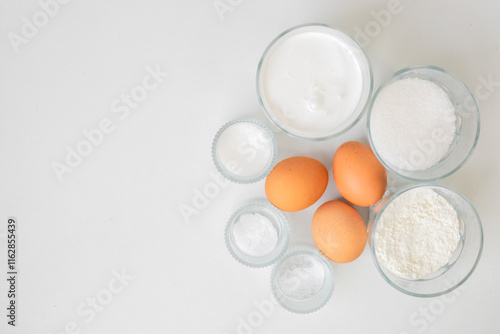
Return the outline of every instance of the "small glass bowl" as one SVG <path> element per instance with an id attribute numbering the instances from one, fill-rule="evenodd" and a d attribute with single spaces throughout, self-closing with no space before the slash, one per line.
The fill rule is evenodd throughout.
<path id="1" fill-rule="evenodd" d="M 368 224 L 368 229 L 371 252 L 376 267 L 386 282 L 398 290 L 406 294 L 417 297 L 434 297 L 449 293 L 461 285 L 468 279 L 475 269 L 481 256 L 483 245 L 483 233 L 480 218 L 471 203 L 461 194 L 449 188 L 434 184 L 421 184 L 407 187 L 398 190 L 389 189 L 381 200 L 375 205 L 370 208 L 370 218 Z M 435 272 L 422 279 L 405 279 L 394 274 L 378 262 L 375 246 L 375 236 L 378 222 L 384 211 L 396 198 L 406 192 L 418 188 L 427 188 L 433 190 L 447 200 L 458 213 L 460 240 L 448 263 Z"/>
<path id="2" fill-rule="evenodd" d="M 372 91 L 372 72 L 371 67 L 367 58 L 360 46 L 356 41 L 343 32 L 338 29 L 330 27 L 324 24 L 317 24 L 313 23 L 293 27 L 285 31 L 276 37 L 269 45 L 264 52 L 259 62 L 257 70 L 256 83 L 258 100 L 269 119 L 283 131 L 291 136 L 313 140 L 324 140 L 341 135 L 354 126 L 362 117 L 366 106 Z M 267 67 L 273 57 L 275 51 L 290 38 L 298 35 L 311 32 L 325 34 L 334 38 L 352 53 L 356 61 L 359 66 L 362 78 L 362 91 L 356 107 L 351 110 L 351 114 L 345 121 L 338 125 L 334 124 L 326 130 L 309 129 L 307 130 L 300 129 L 295 125 L 275 112 L 271 106 L 266 96 L 264 85 L 264 79 Z"/>
<path id="3" fill-rule="evenodd" d="M 473 95 L 464 83 L 441 68 L 433 66 L 418 66 L 405 68 L 393 74 L 392 78 L 380 86 L 375 93 L 370 103 L 367 116 L 367 133 L 369 141 L 374 153 L 384 166 L 395 174 L 411 181 L 424 182 L 439 180 L 452 174 L 465 164 L 474 151 L 479 137 L 480 129 L 480 118 L 478 106 Z M 372 117 L 372 110 L 378 96 L 383 89 L 392 83 L 407 78 L 417 78 L 427 80 L 436 84 L 446 92 L 455 109 L 456 123 L 456 129 L 455 138 L 450 146 L 448 152 L 437 164 L 432 167 L 425 169 L 409 171 L 397 167 L 388 162 L 378 150 L 377 143 L 373 140 L 371 127 Z M 425 155 L 425 148 L 420 152 L 414 152 Z M 428 139 L 432 141 L 433 137 Z"/>
<path id="4" fill-rule="evenodd" d="M 276 162 L 278 151 L 277 143 L 274 135 L 268 127 L 258 121 L 250 119 L 239 119 L 226 123 L 217 133 L 212 144 L 212 158 L 217 169 L 224 177 L 233 182 L 246 184 L 256 182 L 262 179 L 269 174 Z"/>
<path id="5" fill-rule="evenodd" d="M 262 201 L 245 205 L 236 211 L 230 218 L 226 226 L 225 233 L 225 241 L 229 252 L 238 262 L 251 267 L 264 267 L 270 265 L 278 260 L 285 252 L 288 246 L 290 232 L 287 220 L 282 212 L 270 204 Z M 233 232 L 235 224 L 242 215 L 255 213 L 259 214 L 268 219 L 276 230 L 277 234 L 277 241 L 275 247 L 269 253 L 257 256 L 249 254 L 240 248 Z"/>
<path id="6" fill-rule="evenodd" d="M 329 301 L 334 289 L 334 273 L 329 261 L 315 249 L 307 247 L 297 247 L 288 251 L 275 266 L 271 275 L 271 290 L 277 302 L 284 308 L 291 312 L 301 314 L 311 313 L 316 311 L 323 307 Z"/>

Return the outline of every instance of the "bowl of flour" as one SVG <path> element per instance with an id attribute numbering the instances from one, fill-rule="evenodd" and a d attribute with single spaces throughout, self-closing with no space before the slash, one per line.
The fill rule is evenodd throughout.
<path id="1" fill-rule="evenodd" d="M 394 190 L 389 190 L 381 201 L 371 208 L 369 224 L 370 246 L 375 265 L 382 276 L 388 283 L 403 293 L 419 297 L 434 297 L 450 292 L 464 283 L 476 268 L 481 255 L 483 244 L 483 234 L 480 218 L 471 203 L 461 194 L 449 188 L 433 184 L 421 184 Z"/>
<path id="2" fill-rule="evenodd" d="M 465 84 L 442 68 L 431 66 L 423 66 L 402 69 L 394 74 L 391 79 L 381 85 L 375 93 L 368 110 L 367 121 L 367 134 L 374 153 L 386 168 L 404 178 L 414 181 L 434 181 L 452 174 L 466 162 L 473 152 L 478 140 L 480 129 L 480 122 L 478 106 L 472 94 Z"/>

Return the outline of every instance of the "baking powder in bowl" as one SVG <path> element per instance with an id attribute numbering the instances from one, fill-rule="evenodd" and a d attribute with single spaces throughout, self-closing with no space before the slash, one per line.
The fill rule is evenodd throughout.
<path id="1" fill-rule="evenodd" d="M 383 212 L 377 224 L 375 235 L 375 251 L 379 263 L 397 276 L 408 279 L 421 279 L 436 271 L 448 263 L 460 240 L 459 223 L 457 213 L 451 204 L 443 197 L 431 189 L 420 187 L 408 191 L 395 198 Z"/>
<path id="2" fill-rule="evenodd" d="M 222 168 L 224 168 L 228 174 L 239 179 L 246 179 L 255 177 L 266 171 L 273 159 L 274 155 L 273 141 L 269 134 L 259 125 L 254 122 L 248 121 L 241 121 L 230 125 L 221 132 L 216 145 L 216 157 Z"/>
<path id="3" fill-rule="evenodd" d="M 302 301 L 313 297 L 319 292 L 323 285 L 326 277 L 325 269 L 322 264 L 322 263 L 313 257 L 303 254 L 299 254 L 287 259 L 279 268 L 276 274 L 276 278 L 279 288 L 284 295 L 294 300 Z"/>
<path id="4" fill-rule="evenodd" d="M 272 222 L 268 218 L 261 214 L 257 213 L 244 213 L 238 217 L 232 231 L 235 242 L 239 249 L 245 254 L 253 256 L 263 256 L 268 254 L 275 249 L 278 239 L 278 233 Z"/>

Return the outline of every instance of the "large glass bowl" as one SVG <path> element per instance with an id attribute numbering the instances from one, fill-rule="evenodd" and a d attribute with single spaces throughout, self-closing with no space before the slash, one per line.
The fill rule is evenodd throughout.
<path id="1" fill-rule="evenodd" d="M 425 182 L 439 180 L 450 175 L 463 166 L 472 154 L 475 148 L 479 137 L 480 129 L 480 119 L 479 110 L 473 95 L 464 83 L 441 68 L 432 66 L 423 66 L 419 67 L 408 67 L 397 72 L 387 81 L 378 88 L 373 97 L 368 108 L 367 121 L 367 135 L 374 153 L 385 167 L 397 175 L 412 181 L 423 181 Z M 417 78 L 431 81 L 439 86 L 447 94 L 455 109 L 456 123 L 455 121 L 456 128 L 455 137 L 444 157 L 434 166 L 426 169 L 416 170 L 405 170 L 397 167 L 387 161 L 373 137 L 371 124 L 373 115 L 373 108 L 380 93 L 389 85 L 395 82 L 407 78 Z M 423 144 L 421 152 L 413 152 L 423 156 L 428 153 L 426 147 L 431 143 L 427 141 Z M 432 143 L 433 138 L 429 138 Z"/>
<path id="2" fill-rule="evenodd" d="M 285 31 L 275 38 L 269 45 L 264 52 L 258 65 L 256 81 L 258 100 L 269 119 L 283 131 L 288 134 L 296 137 L 314 140 L 323 140 L 337 136 L 345 132 L 354 126 L 363 115 L 368 100 L 372 92 L 372 74 L 371 67 L 367 58 L 358 43 L 342 31 L 323 24 L 307 24 L 294 27 Z M 356 105 L 351 110 L 347 110 L 348 115 L 343 121 L 335 122 L 328 122 L 328 124 L 320 124 L 324 129 L 319 129 L 310 124 L 307 129 L 303 128 L 303 124 L 297 121 L 293 121 L 293 117 L 287 118 L 275 107 L 273 108 L 266 94 L 265 83 L 266 70 L 277 50 L 291 38 L 305 33 L 312 33 L 323 34 L 332 38 L 338 43 L 337 47 L 345 49 L 352 57 L 358 66 L 361 74 L 361 91 Z M 336 75 L 331 73 L 323 73 L 323 75 L 333 75 L 330 79 Z M 303 71 L 308 71 L 309 69 L 306 64 Z M 291 72 L 298 68 L 290 68 Z"/>
<path id="3" fill-rule="evenodd" d="M 423 184 L 419 185 L 413 185 L 399 190 L 389 189 L 381 200 L 375 205 L 370 208 L 370 217 L 368 225 L 370 246 L 375 266 L 386 282 L 398 290 L 406 294 L 418 297 L 433 297 L 445 294 L 455 289 L 464 283 L 474 271 L 479 261 L 483 246 L 483 233 L 480 218 L 471 203 L 461 194 L 449 188 L 434 184 Z M 406 192 L 421 187 L 430 188 L 447 200 L 457 212 L 459 223 L 460 240 L 448 263 L 435 272 L 422 279 L 406 279 L 395 275 L 379 262 L 375 249 L 376 244 L 375 237 L 378 222 L 384 211 L 396 198 Z"/>

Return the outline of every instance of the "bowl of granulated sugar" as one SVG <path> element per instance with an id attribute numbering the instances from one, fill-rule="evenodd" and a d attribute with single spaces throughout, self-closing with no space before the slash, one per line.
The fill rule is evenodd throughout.
<path id="1" fill-rule="evenodd" d="M 404 68 L 394 74 L 391 79 L 381 85 L 375 93 L 368 111 L 367 122 L 367 132 L 372 149 L 377 157 L 387 169 L 407 179 L 414 181 L 434 181 L 450 175 L 459 169 L 470 157 L 477 143 L 480 130 L 480 120 L 478 106 L 472 94 L 465 84 L 441 68 L 430 66 Z"/>

